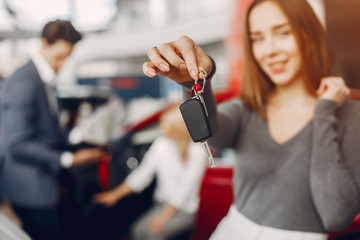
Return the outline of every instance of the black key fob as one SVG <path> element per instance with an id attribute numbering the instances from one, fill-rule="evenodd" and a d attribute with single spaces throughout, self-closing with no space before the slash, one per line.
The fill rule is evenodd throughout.
<path id="1" fill-rule="evenodd" d="M 213 135 L 210 126 L 207 114 L 205 107 L 197 96 L 186 101 L 179 106 L 182 116 L 189 132 L 191 137 L 194 142 L 202 142 L 206 140 Z"/>

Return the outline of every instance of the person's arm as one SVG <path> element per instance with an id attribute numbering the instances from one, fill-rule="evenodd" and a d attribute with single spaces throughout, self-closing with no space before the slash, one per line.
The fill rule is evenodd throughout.
<path id="1" fill-rule="evenodd" d="M 99 193 L 94 196 L 94 201 L 98 203 L 109 207 L 113 205 L 124 197 L 134 192 L 141 192 L 145 187 L 149 185 L 154 177 L 156 168 L 156 161 L 157 157 L 159 157 L 157 153 L 160 146 L 158 143 L 160 139 L 156 139 L 144 156 L 142 161 L 140 165 L 128 175 L 126 179 L 122 183 L 112 190 L 106 191 Z"/>
<path id="2" fill-rule="evenodd" d="M 12 83 L 6 84 L 6 88 L 2 92 L 3 94 L 1 103 L 2 107 L 2 127 L 5 127 L 8 134 L 7 139 L 8 144 L 7 147 L 16 160 L 21 161 L 25 161 L 30 164 L 34 164 L 45 167 L 57 173 L 60 168 L 60 158 L 62 151 L 37 140 L 38 129 L 35 127 L 38 115 L 37 114 L 35 96 L 37 93 L 36 88 L 31 81 L 27 81 L 27 79 L 23 79 L 23 81 L 19 81 L 16 79 L 11 79 Z M 19 77 L 26 77 L 24 76 L 16 76 Z"/>
<path id="3" fill-rule="evenodd" d="M 162 138 L 158 136 L 152 144 L 149 149 L 145 154 L 139 166 L 129 174 L 125 180 L 126 182 L 131 188 L 134 192 L 138 193 L 144 190 L 153 180 L 157 170 L 157 163 L 159 158 L 164 157 L 161 155 L 162 149 L 162 143 L 161 145 Z"/>
<path id="4" fill-rule="evenodd" d="M 80 165 L 98 161 L 105 155 L 106 155 L 101 148 L 97 147 L 98 148 L 83 148 L 76 151 L 72 153 L 73 157 L 73 161 L 71 166 Z"/>
<path id="5" fill-rule="evenodd" d="M 314 203 L 325 228 L 329 231 L 336 231 L 341 230 L 348 226 L 360 210 L 360 192 L 355 180 L 351 173 L 348 165 L 344 158 L 344 154 L 342 146 L 342 126 L 339 125 L 339 120 L 336 115 L 339 108 L 346 99 L 349 93 L 342 85 L 341 81 L 330 79 L 326 79 L 320 87 L 320 98 L 316 104 L 313 121 L 312 152 L 311 160 L 310 183 Z"/>
<path id="6" fill-rule="evenodd" d="M 210 144 L 217 148 L 222 148 L 231 147 L 235 142 L 238 136 L 238 130 L 240 118 L 243 118 L 244 106 L 240 101 L 234 103 L 226 104 L 217 111 L 216 101 L 211 89 L 211 79 L 215 72 L 215 63 L 193 40 L 185 36 L 182 36 L 173 42 L 162 44 L 160 49 L 154 48 L 149 49 L 148 54 L 150 61 L 143 64 L 143 71 L 146 76 L 153 77 L 157 74 L 165 76 L 182 85 L 184 100 L 189 99 L 191 88 L 195 81 L 199 81 L 201 85 L 203 84 L 201 71 L 205 72 L 207 81 L 203 95 L 207 110 L 208 110 L 210 123 L 214 135 L 209 140 Z"/>
<path id="7" fill-rule="evenodd" d="M 38 140 L 37 137 L 39 129 L 35 127 L 39 116 L 35 95 L 38 94 L 32 81 L 16 81 L 8 84 L 3 94 L 2 103 L 2 121 L 4 122 L 3 126 L 7 128 L 8 135 L 9 151 L 14 155 L 16 160 L 38 165 L 49 169 L 56 174 L 62 166 L 66 168 L 75 165 L 98 161 L 104 153 L 99 149 L 82 149 L 74 153 L 66 152 L 59 148 Z"/>
<path id="8" fill-rule="evenodd" d="M 110 207 L 114 205 L 123 198 L 132 193 L 133 191 L 130 187 L 126 182 L 124 182 L 120 184 L 115 188 L 111 190 L 102 192 L 95 195 L 94 198 L 94 202 L 105 205 L 105 206 Z"/>
<path id="9" fill-rule="evenodd" d="M 178 210 L 176 207 L 171 205 L 172 204 L 166 204 L 160 213 L 152 218 L 149 222 L 148 229 L 149 227 L 150 231 L 156 234 L 160 233 L 162 230 L 164 226 L 175 214 Z"/>
<path id="10" fill-rule="evenodd" d="M 351 173 L 346 163 L 343 158 L 342 151 L 340 147 L 341 142 L 341 138 L 338 124 L 338 120 L 335 115 L 339 105 L 335 101 L 320 99 L 316 105 L 315 113 L 313 121 L 313 136 L 310 181 L 314 203 L 325 228 L 329 231 L 336 231 L 341 230 L 348 226 L 360 210 L 360 195 L 359 190 Z"/>

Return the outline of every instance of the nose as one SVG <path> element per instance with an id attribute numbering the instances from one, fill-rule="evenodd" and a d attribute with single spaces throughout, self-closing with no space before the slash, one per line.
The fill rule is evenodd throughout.
<path id="1" fill-rule="evenodd" d="M 264 53 L 267 55 L 272 55 L 277 53 L 279 49 L 276 40 L 273 36 L 268 36 L 270 37 L 265 38 L 264 49 Z"/>

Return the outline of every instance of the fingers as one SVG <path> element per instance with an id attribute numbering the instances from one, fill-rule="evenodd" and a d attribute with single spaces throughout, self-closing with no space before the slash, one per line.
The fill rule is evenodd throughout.
<path id="1" fill-rule="evenodd" d="M 316 92 L 317 95 L 320 96 L 324 93 L 326 89 L 326 85 L 327 85 L 325 80 L 324 80 L 320 82 L 320 85 L 317 91 Z"/>
<path id="2" fill-rule="evenodd" d="M 323 92 L 327 90 L 334 93 L 348 95 L 350 94 L 350 89 L 347 87 L 345 82 L 343 78 L 341 77 L 327 77 L 322 80 L 320 87 L 322 86 L 323 90 L 321 91 Z"/>
<path id="3" fill-rule="evenodd" d="M 193 40 L 185 36 L 181 36 L 176 41 L 162 44 L 159 49 L 155 47 L 148 50 L 147 54 L 150 61 L 143 64 L 143 71 L 146 76 L 153 77 L 158 73 L 166 76 L 178 82 L 182 82 L 194 80 L 196 81 L 200 78 L 203 78 L 201 71 L 202 69 L 205 73 L 205 77 L 212 69 L 212 63 L 210 59 L 199 46 L 197 46 Z"/>
<path id="4" fill-rule="evenodd" d="M 153 68 L 155 67 L 158 68 L 161 72 L 166 72 L 170 71 L 170 65 L 173 67 L 177 68 L 180 70 L 187 70 L 186 65 L 184 60 L 180 57 L 181 53 L 178 50 L 174 43 L 165 43 L 161 45 L 160 49 L 157 49 L 156 47 L 149 49 L 147 54 L 152 64 L 153 65 L 148 65 Z"/>
<path id="5" fill-rule="evenodd" d="M 156 66 L 151 62 L 145 62 L 143 65 L 143 72 L 146 76 L 151 77 L 155 77 L 157 72 L 156 70 Z"/>
<path id="6" fill-rule="evenodd" d="M 105 154 L 100 148 L 84 148 L 86 149 L 81 149 L 73 153 L 74 159 L 74 163 L 75 165 L 79 164 L 83 164 L 87 163 L 96 162 L 100 160 Z"/>
<path id="7" fill-rule="evenodd" d="M 100 158 L 104 156 L 105 154 L 105 152 L 100 148 L 93 148 L 91 154 L 92 154 L 94 158 Z"/>
<path id="8" fill-rule="evenodd" d="M 325 77 L 327 78 L 323 78 L 317 91 L 318 97 L 322 98 L 335 101 L 341 104 L 349 97 L 350 93 L 350 89 L 347 87 L 345 82 L 343 78 L 339 77 Z"/>
<path id="9" fill-rule="evenodd" d="M 166 72 L 170 70 L 169 64 L 161 57 L 160 52 L 156 47 L 152 47 L 154 48 L 149 49 L 147 54 L 150 60 L 154 65 L 155 66 L 159 69 L 164 72 Z"/>
<path id="10" fill-rule="evenodd" d="M 182 53 L 179 49 L 176 43 L 172 42 L 168 43 L 166 43 L 161 45 L 159 52 L 160 52 L 161 56 L 167 60 L 171 66 L 173 66 L 178 69 L 183 71 L 187 70 L 187 67 L 185 62 L 182 58 Z"/>
<path id="11" fill-rule="evenodd" d="M 103 203 L 104 194 L 102 193 L 97 193 L 99 194 L 95 194 L 92 198 L 93 202 L 97 203 L 101 203 L 99 204 Z"/>
<path id="12" fill-rule="evenodd" d="M 203 57 L 200 57 L 198 62 L 199 70 L 204 72 L 205 73 L 205 77 L 207 77 L 210 72 L 211 74 L 212 68 L 212 63 L 210 59 L 204 52 L 200 47 L 199 50 L 202 54 L 200 55 Z M 201 72 L 200 74 L 199 72 L 199 78 L 203 79 L 202 78 L 204 77 Z"/>
<path id="13" fill-rule="evenodd" d="M 93 148 L 95 149 L 89 148 L 91 149 L 87 149 L 83 150 L 87 152 L 84 152 L 84 157 L 86 161 L 87 159 L 90 163 L 91 161 L 94 162 L 99 161 L 104 155 L 105 154 L 102 150 L 98 148 Z"/>
<path id="14" fill-rule="evenodd" d="M 112 199 L 110 195 L 112 193 L 106 192 L 96 194 L 93 198 L 93 202 L 104 205 L 106 207 L 110 207 L 114 205 L 115 203 L 113 199 Z"/>
<path id="15" fill-rule="evenodd" d="M 197 62 L 195 54 L 195 43 L 189 38 L 185 36 L 181 36 L 177 41 L 177 45 L 179 46 L 179 50 L 181 53 L 186 63 L 188 71 L 190 75 L 194 80 L 198 80 L 198 69 Z"/>

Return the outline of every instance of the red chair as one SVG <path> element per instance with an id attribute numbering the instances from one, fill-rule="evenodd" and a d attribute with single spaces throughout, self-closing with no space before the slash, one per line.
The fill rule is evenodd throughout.
<path id="1" fill-rule="evenodd" d="M 354 219 L 350 225 L 345 229 L 343 231 L 335 232 L 330 233 L 328 238 L 329 240 L 344 239 L 344 240 L 346 239 L 353 240 L 360 239 L 360 212 Z M 347 236 L 349 237 L 346 237 Z"/>
<path id="2" fill-rule="evenodd" d="M 217 225 L 220 221 L 227 213 L 230 206 L 233 201 L 232 186 L 232 182 L 233 168 L 228 166 L 221 166 L 219 163 L 216 168 L 208 168 L 205 173 L 202 184 L 200 192 L 200 204 L 197 219 L 197 223 L 195 232 L 191 240 L 207 240 L 215 229 Z"/>

